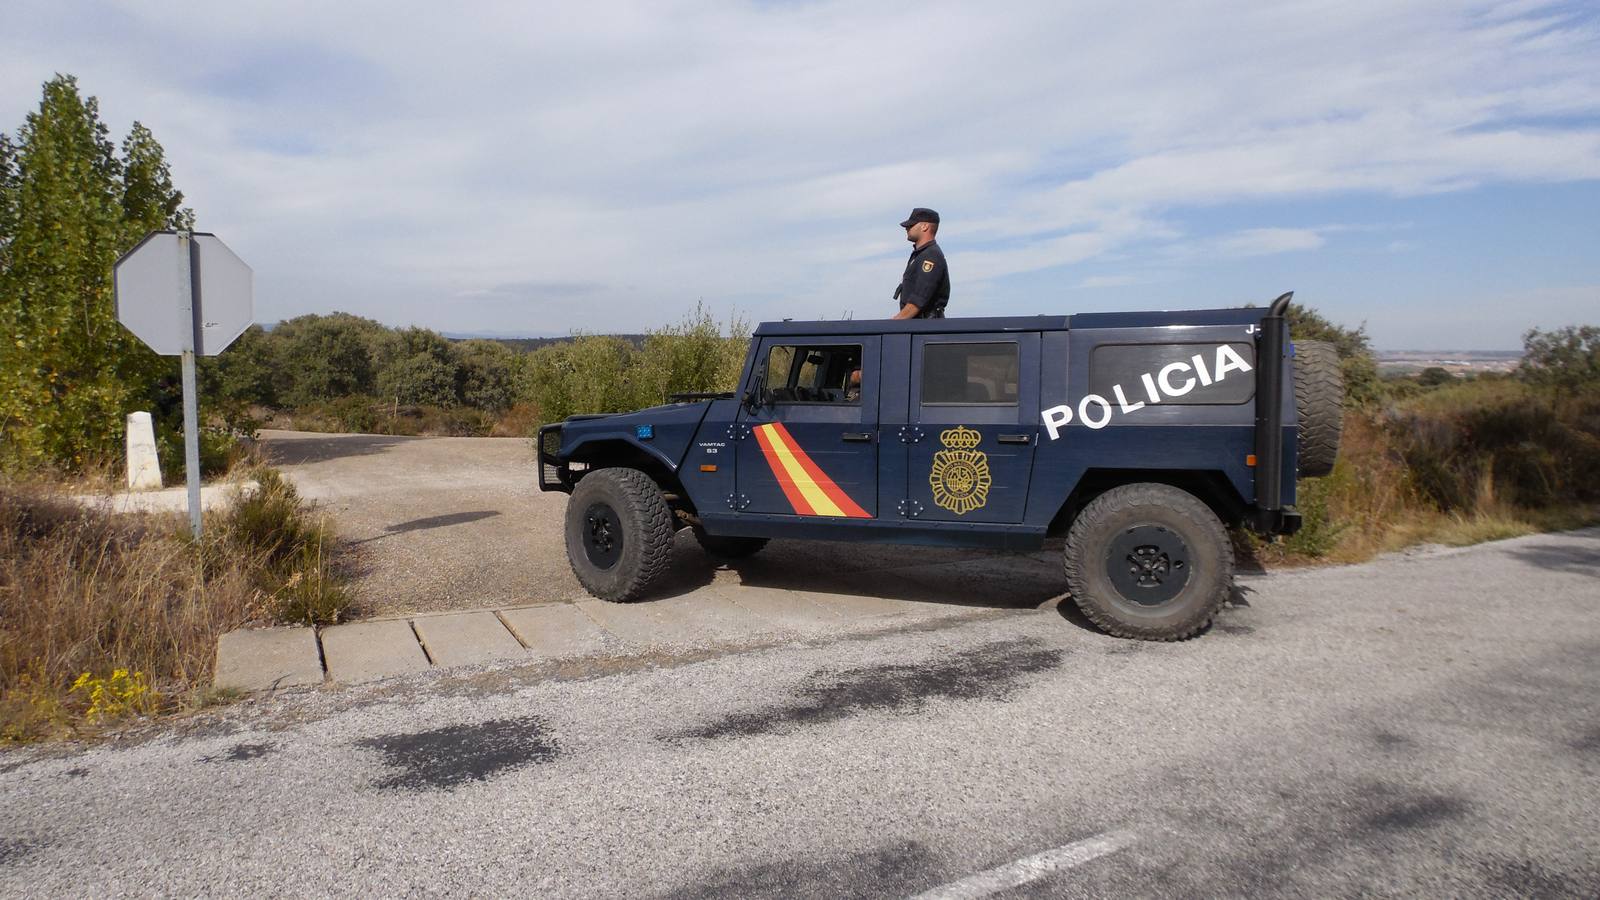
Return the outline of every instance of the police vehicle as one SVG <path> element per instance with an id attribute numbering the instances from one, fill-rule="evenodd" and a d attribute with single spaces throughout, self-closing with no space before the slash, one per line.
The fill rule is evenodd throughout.
<path id="1" fill-rule="evenodd" d="M 1297 477 L 1327 474 L 1338 450 L 1343 387 L 1337 358 L 1329 344 L 1289 341 L 1285 316 L 1292 293 L 1263 308 L 929 320 L 764 323 L 756 330 L 736 393 L 674 396 L 669 404 L 626 414 L 574 416 L 538 431 L 540 488 L 569 493 L 564 535 L 570 564 L 582 585 L 596 597 L 621 603 L 646 597 L 667 564 L 673 534 L 687 526 L 713 556 L 740 557 L 756 553 L 773 537 L 1036 549 L 1050 536 L 1064 536 L 1064 576 L 1072 598 L 1088 618 L 1112 635 L 1153 640 L 1179 640 L 1205 629 L 1229 595 L 1235 560 L 1227 528 L 1244 527 L 1266 536 L 1294 533 Z"/>

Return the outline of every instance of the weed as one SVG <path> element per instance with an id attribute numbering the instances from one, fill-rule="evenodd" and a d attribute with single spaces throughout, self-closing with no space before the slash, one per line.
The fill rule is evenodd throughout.
<path id="1" fill-rule="evenodd" d="M 84 717 L 91 723 L 119 717 L 132 712 L 147 711 L 156 707 L 160 696 L 151 690 L 142 671 L 130 673 L 127 668 L 118 668 L 108 677 L 98 677 L 89 672 L 82 673 L 71 686 L 68 693 L 81 694 L 89 699 L 89 705 Z"/>
<path id="2" fill-rule="evenodd" d="M 204 704 L 220 635 L 255 621 L 331 622 L 343 617 L 350 595 L 335 565 L 335 537 L 275 471 L 260 468 L 253 473 L 262 487 L 255 495 L 239 498 L 227 512 L 210 517 L 204 544 L 194 544 L 180 515 L 117 515 L 66 500 L 59 485 L 0 483 L 0 741 L 22 741 L 86 732 L 129 713 L 146 714 Z"/>

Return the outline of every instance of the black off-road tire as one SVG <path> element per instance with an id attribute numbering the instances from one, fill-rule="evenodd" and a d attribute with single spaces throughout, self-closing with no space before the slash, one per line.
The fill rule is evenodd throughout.
<path id="1" fill-rule="evenodd" d="M 605 468 L 586 474 L 573 490 L 565 515 L 565 537 L 569 564 L 582 586 L 597 598 L 615 602 L 628 602 L 642 598 L 667 569 L 676 522 L 656 482 L 639 470 L 624 468 Z"/>
<path id="2" fill-rule="evenodd" d="M 1187 491 L 1163 484 L 1139 483 L 1116 487 L 1095 498 L 1079 514 L 1069 530 L 1064 551 L 1064 568 L 1073 601 L 1094 624 L 1114 636 L 1155 641 L 1175 641 L 1194 635 L 1208 626 L 1230 594 L 1234 571 L 1233 549 L 1223 524 L 1208 506 Z"/>
<path id="3" fill-rule="evenodd" d="M 701 547 L 710 556 L 727 559 L 739 559 L 749 557 L 761 551 L 769 543 L 767 538 L 710 535 L 699 528 L 693 528 L 694 534 Z"/>
<path id="4" fill-rule="evenodd" d="M 1297 469 L 1300 477 L 1321 477 L 1332 472 L 1336 460 L 1342 431 L 1344 387 L 1341 364 L 1335 348 L 1331 343 L 1319 341 L 1296 341 L 1294 361 L 1295 380 L 1294 391 L 1299 422 L 1298 435 Z"/>

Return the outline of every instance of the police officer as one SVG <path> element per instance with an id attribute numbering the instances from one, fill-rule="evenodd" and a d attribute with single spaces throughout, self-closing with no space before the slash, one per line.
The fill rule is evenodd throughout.
<path id="1" fill-rule="evenodd" d="M 939 214 L 931 209 L 914 208 L 907 220 L 900 224 L 906 231 L 907 238 L 914 246 L 901 281 L 893 296 L 900 306 L 894 319 L 923 318 L 943 318 L 950 293 L 950 282 L 946 260 L 935 239 L 940 221 Z"/>

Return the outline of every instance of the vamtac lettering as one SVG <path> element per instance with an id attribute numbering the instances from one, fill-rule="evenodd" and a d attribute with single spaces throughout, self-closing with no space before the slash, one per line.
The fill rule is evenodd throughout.
<path id="1" fill-rule="evenodd" d="M 1223 381 L 1231 372 L 1248 373 L 1253 369 L 1229 344 L 1221 344 L 1217 348 L 1212 367 L 1208 371 L 1202 354 L 1195 354 L 1189 362 L 1175 362 L 1162 367 L 1158 373 L 1143 373 L 1134 389 L 1136 395 L 1142 392 L 1143 398 L 1130 402 L 1122 384 L 1112 386 L 1110 401 L 1097 394 L 1087 394 L 1078 402 L 1077 417 L 1088 428 L 1097 430 L 1106 426 L 1117 413 L 1127 415 L 1145 407 L 1161 403 L 1164 399 L 1181 397 L 1199 386 L 1208 386 Z M 1072 406 L 1068 404 L 1043 409 L 1041 413 L 1048 436 L 1052 441 L 1059 438 L 1060 430 L 1072 421 L 1074 413 Z"/>

